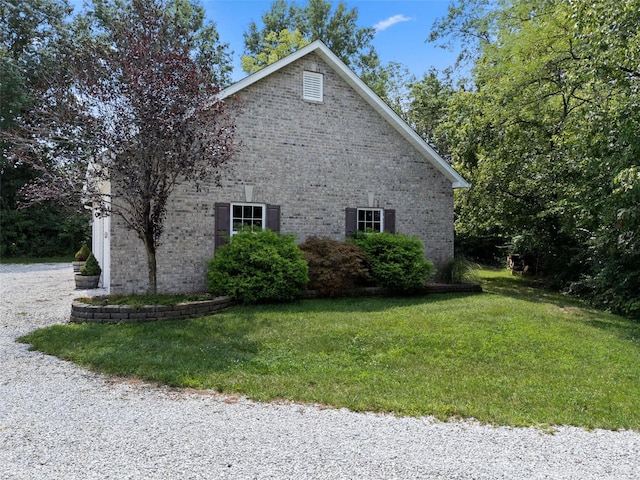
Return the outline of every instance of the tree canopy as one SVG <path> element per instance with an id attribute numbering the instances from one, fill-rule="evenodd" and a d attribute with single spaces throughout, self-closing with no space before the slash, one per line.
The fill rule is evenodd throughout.
<path id="1" fill-rule="evenodd" d="M 0 6 L 0 215 L 2 223 L 0 230 L 0 256 L 55 256 L 72 254 L 87 237 L 89 222 L 88 214 L 77 201 L 74 205 L 67 205 L 56 202 L 44 202 L 38 205 L 28 205 L 27 199 L 22 195 L 24 186 L 45 177 L 46 173 L 29 162 L 11 159 L 7 153 L 12 145 L 5 137 L 6 132 L 16 127 L 22 115 L 32 107 L 34 99 L 31 92 L 39 88 L 50 75 L 53 69 L 64 70 L 66 65 L 56 65 L 55 46 L 68 34 L 70 7 L 65 1 L 47 0 L 6 0 Z"/>
<path id="2" fill-rule="evenodd" d="M 286 28 L 278 32 L 272 31 L 267 33 L 262 44 L 262 51 L 258 52 L 255 56 L 242 55 L 242 67 L 245 72 L 251 74 L 281 59 L 310 43 L 302 34 L 299 30 L 290 31 Z"/>
<path id="3" fill-rule="evenodd" d="M 316 40 L 321 40 L 377 94 L 394 108 L 399 109 L 399 101 L 396 94 L 400 85 L 405 79 L 404 70 L 399 64 L 392 62 L 387 65 L 382 64 L 372 43 L 375 32 L 374 28 L 358 26 L 358 8 L 348 8 L 346 3 L 341 0 L 335 6 L 330 0 L 308 0 L 304 7 L 294 1 L 282 0 L 274 0 L 269 11 L 262 15 L 262 29 L 253 20 L 244 34 L 245 52 L 242 58 L 243 71 L 252 73 L 276 61 L 303 46 Z"/>
<path id="4" fill-rule="evenodd" d="M 355 69 L 365 68 L 370 62 L 371 57 L 378 58 L 371 44 L 374 34 L 373 28 L 362 28 L 357 25 L 358 12 L 356 8 L 348 9 L 345 3 L 341 0 L 334 9 L 332 2 L 327 0 L 309 0 L 306 6 L 300 6 L 296 3 L 285 0 L 276 0 L 271 4 L 271 9 L 262 16 L 263 27 L 259 30 L 256 23 L 252 21 L 244 35 L 245 43 L 245 57 L 257 57 L 266 50 L 274 47 L 274 39 L 272 34 L 280 35 L 285 29 L 291 36 L 295 32 L 308 43 L 320 39 L 346 64 Z"/>
<path id="5" fill-rule="evenodd" d="M 454 162 L 473 187 L 457 195 L 457 230 L 463 239 L 496 236 L 511 240 L 512 248 L 534 252 L 541 261 L 541 266 L 552 282 L 619 312 L 640 315 L 640 303 L 637 296 L 640 286 L 640 226 L 637 205 L 640 192 L 639 159 L 638 59 L 640 48 L 636 25 L 640 19 L 640 1 L 621 2 L 522 0 L 493 2 L 463 0 L 452 5 L 449 16 L 441 21 L 430 37 L 435 40 L 457 38 L 466 41 L 465 57 L 474 61 L 473 89 L 456 91 L 449 102 L 443 127 Z"/>

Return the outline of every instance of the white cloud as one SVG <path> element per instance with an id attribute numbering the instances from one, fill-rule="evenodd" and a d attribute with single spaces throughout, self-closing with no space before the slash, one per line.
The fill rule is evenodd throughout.
<path id="1" fill-rule="evenodd" d="M 407 17 L 401 14 L 399 14 L 388 18 L 379 22 L 373 26 L 376 32 L 382 31 L 398 23 L 412 20 L 412 18 Z"/>

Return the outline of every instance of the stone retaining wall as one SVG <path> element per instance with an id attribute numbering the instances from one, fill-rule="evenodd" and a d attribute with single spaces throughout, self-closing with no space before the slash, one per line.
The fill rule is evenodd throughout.
<path id="1" fill-rule="evenodd" d="M 145 322 L 163 320 L 189 319 L 213 314 L 226 309 L 233 303 L 231 297 L 219 297 L 212 300 L 190 302 L 173 305 L 157 305 L 145 306 L 113 305 L 97 306 L 75 301 L 72 304 L 70 323 L 76 323 L 90 322 L 97 323 Z"/>

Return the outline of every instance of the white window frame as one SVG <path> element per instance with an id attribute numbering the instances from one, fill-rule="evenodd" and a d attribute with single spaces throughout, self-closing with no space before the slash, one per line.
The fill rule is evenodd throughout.
<path id="1" fill-rule="evenodd" d="M 356 219 L 356 231 L 362 231 L 366 233 L 368 228 L 377 233 L 384 232 L 384 209 L 380 208 L 357 208 Z M 361 212 L 365 214 L 368 212 L 378 213 L 379 217 L 379 222 L 374 219 L 370 220 L 365 219 L 361 221 Z M 377 223 L 379 223 L 379 230 L 375 230 L 373 226 Z"/>
<path id="2" fill-rule="evenodd" d="M 323 75 L 322 73 L 307 71 L 303 71 L 303 100 L 318 103 L 323 103 L 323 90 L 324 86 L 323 81 Z"/>
<path id="3" fill-rule="evenodd" d="M 261 224 L 260 230 L 264 230 L 266 227 L 266 205 L 261 203 L 236 202 L 230 204 L 230 228 L 229 230 L 231 238 L 240 231 L 235 229 L 234 220 L 240 219 L 244 226 L 245 219 L 246 220 L 254 221 L 259 219 Z M 251 208 L 260 207 L 262 211 L 261 217 L 252 216 L 248 217 L 245 217 L 244 212 L 245 207 L 253 207 Z M 234 215 L 235 207 L 242 207 L 242 214 L 239 218 Z M 251 231 L 258 231 L 258 228 L 254 228 L 253 223 L 251 225 Z"/>

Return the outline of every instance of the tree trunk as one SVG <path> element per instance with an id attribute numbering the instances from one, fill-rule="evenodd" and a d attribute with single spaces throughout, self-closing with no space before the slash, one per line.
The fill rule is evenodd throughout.
<path id="1" fill-rule="evenodd" d="M 145 197 L 146 201 L 143 201 L 143 208 L 141 236 L 147 253 L 148 275 L 148 294 L 157 294 L 157 275 L 155 229 L 152 214 L 152 205 L 149 197 Z M 145 192 L 149 190 L 150 186 L 146 185 Z M 147 175 L 147 181 L 150 177 L 150 174 Z"/>
<path id="2" fill-rule="evenodd" d="M 148 269 L 148 284 L 149 282 L 148 291 L 149 294 L 157 294 L 157 279 L 156 256 L 155 245 L 149 242 L 145 242 L 145 247 L 147 255 Z"/>

